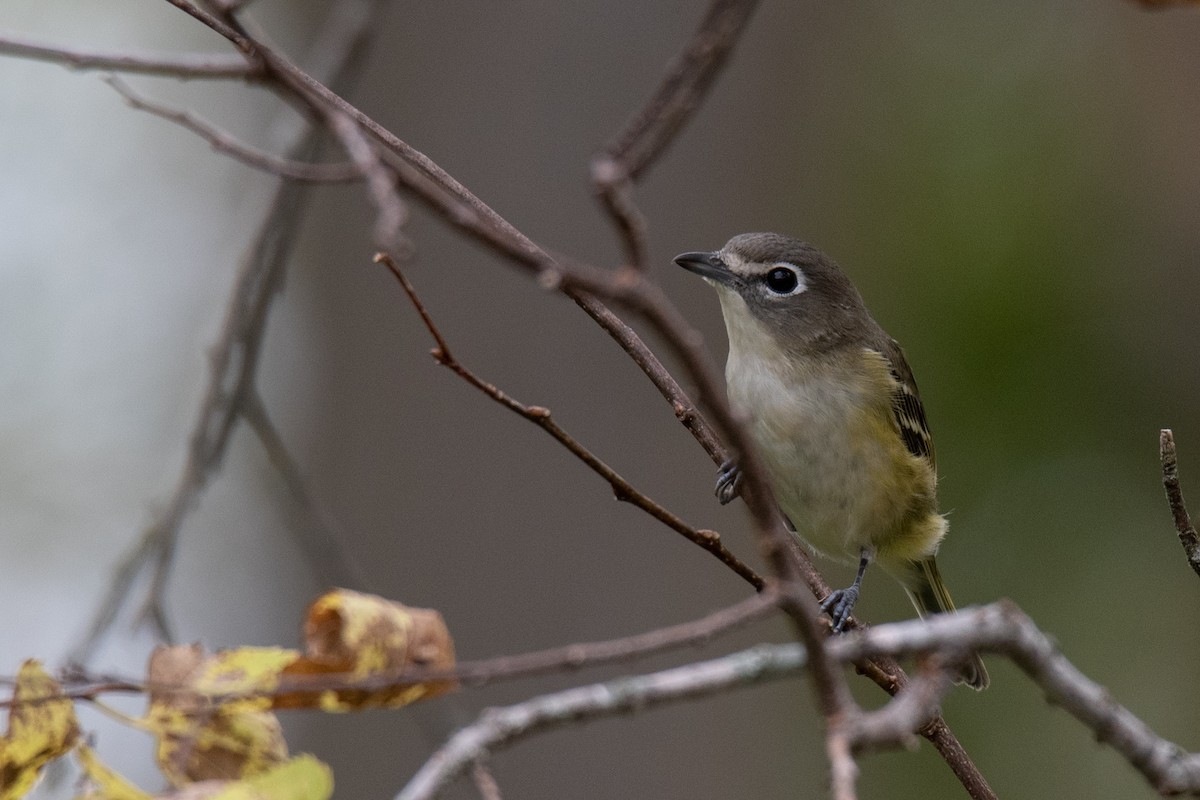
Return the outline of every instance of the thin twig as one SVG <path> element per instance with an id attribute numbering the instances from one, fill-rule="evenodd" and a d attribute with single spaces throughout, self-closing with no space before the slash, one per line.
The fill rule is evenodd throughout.
<path id="1" fill-rule="evenodd" d="M 858 775 L 858 768 L 854 760 L 851 742 L 841 726 L 827 730 L 826 739 L 826 754 L 830 764 L 830 772 L 831 794 L 834 800 L 857 800 L 856 783 Z"/>
<path id="2" fill-rule="evenodd" d="M 366 177 L 370 196 L 376 208 L 376 219 L 374 229 L 374 239 L 376 246 L 387 252 L 403 245 L 400 231 L 408 216 L 406 206 L 397 191 L 394 171 L 383 164 L 374 145 L 355 122 L 342 113 L 326 109 L 326 118 L 330 128 L 339 139 L 348 156 Z"/>
<path id="3" fill-rule="evenodd" d="M 228 24 L 211 13 L 197 6 L 188 0 L 167 0 L 167 2 L 194 18 L 221 36 L 227 39 L 244 54 L 253 56 L 255 48 L 235 27 Z"/>
<path id="4" fill-rule="evenodd" d="M 40 42 L 12 34 L 2 34 L 0 38 L 0 54 L 57 63 L 72 69 L 83 70 L 97 70 L 154 75 L 184 79 L 252 79 L 256 74 L 255 68 L 241 55 L 197 53 L 191 54 L 174 54 L 111 52 L 83 50 Z"/>
<path id="5" fill-rule="evenodd" d="M 278 156 L 245 143 L 189 111 L 174 109 L 150 100 L 138 94 L 120 78 L 110 74 L 103 79 L 133 108 L 154 115 L 186 129 L 208 142 L 213 149 L 255 169 L 283 178 L 314 183 L 344 183 L 362 180 L 364 171 L 355 163 L 314 164 Z"/>
<path id="6" fill-rule="evenodd" d="M 622 165 L 629 178 L 635 180 L 657 159 L 700 105 L 707 91 L 724 67 L 725 60 L 736 43 L 757 6 L 759 0 L 713 0 L 696 32 L 690 37 L 683 50 L 670 65 L 665 76 L 650 99 L 604 150 L 608 156 Z"/>
<path id="7" fill-rule="evenodd" d="M 727 452 L 715 430 L 693 401 L 657 357 L 645 344 L 635 331 L 631 328 L 603 303 L 592 295 L 577 293 L 570 296 L 622 349 L 643 372 L 669 404 L 678 420 L 710 457 L 714 464 L 721 464 L 728 458 Z"/>
<path id="8" fill-rule="evenodd" d="M 288 449 L 280 432 L 275 426 L 257 389 L 252 386 L 240 405 L 240 413 L 257 436 L 272 466 L 283 480 L 296 504 L 303 513 L 304 518 L 313 524 L 299 526 L 295 534 L 308 563 L 322 584 L 330 586 L 362 585 L 363 579 L 361 571 L 344 546 L 346 539 L 336 518 L 319 502 L 304 479 L 300 466 Z"/>
<path id="9" fill-rule="evenodd" d="M 85 665 L 114 624 L 144 570 L 149 570 L 151 583 L 138 614 L 138 621 L 150 621 L 161 638 L 172 642 L 163 603 L 179 534 L 186 516 L 222 460 L 245 398 L 253 387 L 270 305 L 283 277 L 310 185 L 286 180 L 279 185 L 257 233 L 242 258 L 218 338 L 210 352 L 211 372 L 191 433 L 185 464 L 164 511 L 145 529 L 139 542 L 119 563 L 108 589 L 79 644 L 70 651 L 68 661 Z M 382 0 L 360 0 L 336 3 L 314 49 L 336 85 L 342 87 L 356 80 L 366 39 L 375 29 L 371 22 L 383 4 Z M 311 562 L 316 570 L 329 570 L 329 576 L 357 575 L 355 568 L 335 549 L 333 557 Z M 319 130 L 310 130 L 291 148 L 290 158 L 304 162 L 318 151 Z M 327 530 L 323 537 L 328 541 L 337 541 L 337 535 Z M 361 577 L 349 582 L 362 586 Z"/>
<path id="10" fill-rule="evenodd" d="M 471 768 L 473 782 L 482 800 L 503 800 L 498 783 L 487 764 L 486 759 L 481 758 L 475 760 Z"/>
<path id="11" fill-rule="evenodd" d="M 607 155 L 593 157 L 591 165 L 591 177 L 598 196 L 617 230 L 624 249 L 626 262 L 630 268 L 642 271 L 648 269 L 647 223 L 643 214 L 633 198 L 633 183 L 619 163 Z"/>
<path id="12" fill-rule="evenodd" d="M 876 710 L 859 713 L 844 725 L 844 735 L 854 754 L 877 749 L 891 749 L 898 745 L 908 748 L 916 747 L 917 732 L 939 714 L 940 701 L 953 686 L 953 670 L 945 667 L 945 659 L 927 655 L 925 666 L 910 677 L 904 690 L 898 693 L 893 700 Z"/>
<path id="13" fill-rule="evenodd" d="M 777 601 L 777 595 L 768 591 L 750 597 L 736 604 L 691 621 L 613 640 L 575 644 L 522 654 L 461 663 L 449 676 L 468 686 L 484 685 L 500 680 L 510 680 L 628 661 L 676 649 L 704 644 L 729 631 L 767 617 Z M 413 681 L 411 673 L 405 680 Z"/>
<path id="14" fill-rule="evenodd" d="M 491 399 L 541 428 L 583 463 L 608 482 L 616 498 L 635 506 L 713 555 L 759 591 L 767 584 L 758 574 L 724 546 L 718 533 L 694 528 L 639 490 L 555 422 L 549 410 L 543 407 L 525 405 L 490 383 L 478 377 L 454 357 L 445 339 L 409 279 L 387 253 L 378 253 L 375 262 L 384 264 L 396 278 L 437 345 L 432 354 L 435 360 Z"/>
<path id="15" fill-rule="evenodd" d="M 1176 448 L 1172 431 L 1164 428 L 1160 433 L 1160 455 L 1164 486 L 1177 533 L 1185 552 L 1188 564 L 1200 576 L 1200 538 L 1192 523 L 1182 495 L 1179 478 Z"/>
<path id="16" fill-rule="evenodd" d="M 591 175 L 599 196 L 620 235 L 628 264 L 639 271 L 647 268 L 646 222 L 633 197 L 633 184 L 663 152 L 699 105 L 740 36 L 757 5 L 757 0 L 714 0 L 682 51 L 672 62 L 655 92 L 618 135 L 592 160 Z"/>
<path id="17" fill-rule="evenodd" d="M 616 639 L 577 643 L 544 650 L 459 663 L 452 670 L 435 670 L 427 668 L 410 668 L 397 673 L 364 677 L 345 674 L 325 674 L 293 676 L 283 681 L 275 690 L 253 695 L 260 697 L 302 692 L 353 690 L 382 691 L 405 685 L 437 681 L 455 681 L 465 686 L 478 687 L 500 682 L 568 672 L 616 663 L 624 663 L 678 649 L 706 644 L 722 634 L 767 617 L 774 611 L 779 596 L 770 589 L 695 620 Z M 115 693 L 192 692 L 195 687 L 155 684 L 119 675 L 94 675 L 75 665 L 64 673 L 62 697 L 80 700 L 92 700 L 102 695 Z M 228 696 L 225 700 L 248 699 L 245 694 Z M 13 684 L 14 680 L 0 679 L 0 683 Z"/>

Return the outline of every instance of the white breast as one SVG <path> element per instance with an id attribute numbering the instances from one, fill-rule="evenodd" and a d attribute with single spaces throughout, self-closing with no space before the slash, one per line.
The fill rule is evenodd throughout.
<path id="1" fill-rule="evenodd" d="M 862 547 L 871 545 L 896 526 L 904 509 L 896 505 L 893 491 L 896 472 L 910 469 L 901 442 L 887 437 L 891 425 L 886 370 L 882 376 L 870 374 L 850 353 L 817 366 L 788 356 L 750 313 L 734 293 L 721 291 L 730 342 L 730 356 L 726 371 L 730 402 L 744 417 L 770 473 L 777 500 L 804 540 L 827 556 L 856 561 Z"/>

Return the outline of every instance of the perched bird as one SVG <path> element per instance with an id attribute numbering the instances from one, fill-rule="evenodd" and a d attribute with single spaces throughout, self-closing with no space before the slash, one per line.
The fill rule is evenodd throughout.
<path id="1" fill-rule="evenodd" d="M 948 525 L 937 509 L 934 447 L 914 378 L 898 343 L 870 316 L 856 287 L 831 259 L 807 243 L 778 234 L 751 233 L 735 236 L 719 251 L 681 254 L 674 262 L 701 277 L 717 290 L 730 342 L 726 374 L 729 402 L 744 418 L 767 469 L 775 497 L 796 533 L 817 552 L 842 561 L 860 560 L 853 585 L 833 592 L 821 603 L 839 633 L 847 625 L 868 565 L 874 562 L 900 582 L 920 615 L 955 610 L 934 558 Z M 723 504 L 736 497 L 740 475 L 736 465 L 727 461 L 718 474 L 717 495 Z M 979 690 L 989 685 L 988 673 L 974 653 L 962 668 L 959 680 Z"/>

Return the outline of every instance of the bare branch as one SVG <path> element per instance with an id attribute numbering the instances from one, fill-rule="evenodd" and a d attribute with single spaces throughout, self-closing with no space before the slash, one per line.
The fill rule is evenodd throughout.
<path id="1" fill-rule="evenodd" d="M 679 422 L 689 431 L 715 464 L 721 464 L 727 457 L 727 452 L 713 427 L 700 412 L 696 405 L 656 356 L 633 330 L 610 309 L 594 296 L 579 293 L 567 294 L 613 339 L 650 380 L 670 406 Z"/>
<path id="2" fill-rule="evenodd" d="M 243 10 L 251 4 L 254 0 L 208 0 L 208 5 L 212 6 L 213 10 L 220 13 L 230 15 Z"/>
<path id="3" fill-rule="evenodd" d="M 252 390 L 270 304 L 281 282 L 299 224 L 309 184 L 285 180 L 276 191 L 257 233 L 243 256 L 231 291 L 220 333 L 210 353 L 211 373 L 190 435 L 187 459 L 165 510 L 145 530 L 132 551 L 123 558 L 80 643 L 69 652 L 68 661 L 85 664 L 111 628 L 144 570 L 149 570 L 151 583 L 138 619 L 152 622 L 161 638 L 172 641 L 163 606 L 165 588 L 172 567 L 178 536 L 185 518 L 223 457 L 245 399 Z M 354 81 L 365 41 L 374 29 L 371 23 L 383 0 L 359 0 L 335 3 L 315 50 L 337 86 Z M 358 573 L 336 548 L 333 557 L 311 563 L 324 583 Z M 320 132 L 312 129 L 290 149 L 293 160 L 305 161 L 317 152 Z"/>
<path id="4" fill-rule="evenodd" d="M 407 210 L 396 189 L 394 172 L 382 162 L 373 144 L 354 121 L 342 113 L 324 108 L 329 127 L 339 139 L 348 155 L 366 177 L 370 196 L 376 208 L 376 220 L 374 228 L 374 240 L 377 247 L 387 251 L 403 246 L 400 230 L 408 216 Z"/>
<path id="5" fill-rule="evenodd" d="M 765 588 L 765 581 L 724 546 L 717 532 L 706 530 L 697 530 L 637 489 L 618 473 L 564 430 L 552 419 L 550 411 L 543 407 L 522 404 L 492 384 L 478 377 L 453 356 L 446 341 L 407 277 L 391 257 L 380 252 L 374 260 L 385 265 L 397 279 L 437 345 L 432 354 L 436 361 L 447 368 L 494 401 L 535 424 L 561 444 L 573 455 L 608 482 L 617 499 L 632 504 L 715 556 L 758 590 Z"/>
<path id="6" fill-rule="evenodd" d="M 270 418 L 263 400 L 256 388 L 252 387 L 240 405 L 240 413 L 256 434 L 272 466 L 283 480 L 295 502 L 311 525 L 301 527 L 295 534 L 308 564 L 320 566 L 320 579 L 327 585 L 343 586 L 363 584 L 362 572 L 343 546 L 345 538 L 336 519 L 316 498 L 303 477 L 300 466 L 288 450 L 282 436 Z"/>
<path id="7" fill-rule="evenodd" d="M 591 175 L 598 194 L 620 235 L 628 264 L 639 270 L 647 269 L 645 221 L 633 198 L 633 184 L 667 147 L 700 103 L 744 29 L 757 4 L 757 0 L 714 0 L 682 51 L 672 62 L 656 91 L 617 137 L 592 160 Z"/>
<path id="8" fill-rule="evenodd" d="M 398 673 L 364 677 L 347 674 L 324 674 L 289 676 L 274 690 L 253 696 L 273 696 L 298 692 L 353 690 L 375 691 L 426 682 L 451 680 L 473 687 L 630 661 L 686 647 L 706 644 L 721 634 L 767 617 L 775 610 L 779 595 L 769 589 L 736 604 L 691 621 L 612 640 L 578 643 L 543 650 L 460 663 L 452 670 L 410 668 Z M 137 679 L 114 675 L 95 675 L 75 665 L 62 676 L 65 685 L 62 697 L 91 700 L 105 694 L 188 691 L 194 691 L 194 687 L 153 684 Z M 248 695 L 230 695 L 227 700 L 246 699 Z M 14 680 L 0 678 L 0 684 L 15 684 Z"/>
<path id="9" fill-rule="evenodd" d="M 625 128 L 604 150 L 605 154 L 622 166 L 629 179 L 636 180 L 664 150 L 698 107 L 717 76 L 757 6 L 758 0 L 713 0 L 696 32 L 668 68 L 667 73 L 651 98 L 635 115 Z"/>
<path id="10" fill-rule="evenodd" d="M 916 732 L 938 716 L 941 699 L 952 688 L 954 671 L 946 665 L 946 659 L 931 655 L 926 657 L 926 666 L 909 679 L 904 690 L 898 693 L 893 700 L 877 710 L 861 713 L 844 723 L 845 737 L 856 754 L 875 749 L 890 749 L 899 745 L 910 749 L 917 745 Z"/>
<path id="11" fill-rule="evenodd" d="M 630 636 L 604 641 L 580 643 L 517 655 L 497 657 L 475 662 L 463 662 L 450 672 L 408 670 L 401 680 L 410 683 L 432 680 L 454 679 L 466 686 L 480 686 L 503 680 L 510 680 L 629 661 L 668 651 L 707 643 L 719 635 L 766 617 L 773 611 L 779 596 L 769 589 L 736 604 L 691 621 Z"/>
<path id="12" fill-rule="evenodd" d="M 749 507 L 763 555 L 785 585 L 801 577 L 812 586 L 825 583 L 805 557 L 797 563 L 791 554 L 792 538 L 782 523 L 759 460 L 743 427 L 734 418 L 718 379 L 700 346 L 698 337 L 656 287 L 644 281 L 635 270 L 624 270 L 614 274 L 553 258 L 427 157 L 407 144 L 282 55 L 195 8 L 185 0 L 169 0 L 229 39 L 241 50 L 262 61 L 264 68 L 291 92 L 308 101 L 319 113 L 327 114 L 326 106 L 351 118 L 390 151 L 399 182 L 454 227 L 534 274 L 543 287 L 559 290 L 576 300 L 592 295 L 616 301 L 639 315 L 661 334 L 700 389 L 700 400 L 709 408 L 737 456 L 746 480 L 742 496 Z M 838 684 L 841 676 L 824 667 L 814 603 L 802 600 L 784 605 L 818 665 L 815 671 L 819 699 L 828 717 L 847 694 Z M 974 797 L 992 797 L 985 782 L 946 727 L 939 720 L 937 737 L 931 739 L 966 786 L 984 787 Z M 892 690 L 901 683 L 900 672 L 888 676 Z"/>
<path id="13" fill-rule="evenodd" d="M 998 800 L 997 796 L 960 741 L 939 714 L 935 719 L 917 732 L 930 742 L 973 800 Z M 897 665 L 885 659 L 875 658 L 872 663 L 891 663 L 895 670 L 895 674 L 904 675 Z"/>
<path id="14" fill-rule="evenodd" d="M 537 697 L 516 705 L 486 711 L 477 722 L 460 730 L 422 767 L 397 796 L 395 800 L 427 800 L 436 796 L 453 780 L 479 758 L 533 734 L 582 721 L 638 711 L 667 703 L 700 698 L 730 689 L 796 675 L 806 662 L 805 649 L 796 644 L 757 647 L 721 658 L 640 676 L 629 677 Z"/>
<path id="15" fill-rule="evenodd" d="M 165 54 L 89 51 L 44 43 L 11 34 L 2 34 L 0 38 L 0 54 L 57 63 L 75 70 L 97 70 L 154 75 L 184 79 L 252 79 L 257 71 L 243 56 L 223 54 Z"/>
<path id="16" fill-rule="evenodd" d="M 251 56 L 254 52 L 254 46 L 236 28 L 228 24 L 211 13 L 201 8 L 188 0 L 167 0 L 167 2 L 199 21 L 232 43 L 244 54 Z"/>
<path id="17" fill-rule="evenodd" d="M 1067 711 L 1094 733 L 1097 740 L 1107 744 L 1119 753 L 1162 794 L 1200 794 L 1200 754 L 1191 754 L 1156 735 L 1148 726 L 1110 696 L 1106 690 L 1079 671 L 1059 651 L 1053 639 L 1038 629 L 1035 623 L 1013 603 L 1004 600 L 991 605 L 899 623 L 882 625 L 831 640 L 830 654 L 842 662 L 868 656 L 939 652 L 953 658 L 973 649 L 1004 654 L 1044 691 L 1049 701 Z"/>
<path id="18" fill-rule="evenodd" d="M 482 800 L 503 800 L 498 783 L 489 768 L 485 759 L 477 759 L 472 765 L 472 778 Z"/>
<path id="19" fill-rule="evenodd" d="M 848 737 L 840 728 L 836 729 L 831 728 L 826 734 L 826 752 L 830 763 L 831 793 L 834 800 L 857 800 L 856 783 L 858 775 L 858 769 L 853 757 L 851 744 Z"/>
<path id="20" fill-rule="evenodd" d="M 860 630 L 831 640 L 826 647 L 830 657 L 840 663 L 850 663 L 874 656 L 934 655 L 920 675 L 910 681 L 907 689 L 882 709 L 850 720 L 831 741 L 834 768 L 851 770 L 836 780 L 842 788 L 854 784 L 850 753 L 910 743 L 913 730 L 934 711 L 950 680 L 956 661 L 972 649 L 998 653 L 1012 660 L 1046 695 L 1050 702 L 1063 708 L 1128 761 L 1160 794 L 1200 794 L 1200 754 L 1188 753 L 1161 737 L 1067 661 L 1050 638 L 1012 602 L 1002 601 L 992 605 Z M 403 800 L 432 797 L 476 759 L 532 734 L 573 722 L 624 713 L 664 703 L 690 699 L 795 674 L 808 666 L 806 650 L 795 644 L 762 646 L 718 659 L 534 698 L 518 705 L 486 711 L 477 722 L 461 730 L 421 768 L 397 798 Z"/>
<path id="21" fill-rule="evenodd" d="M 607 155 L 593 157 L 591 168 L 591 177 L 599 197 L 615 226 L 625 251 L 626 262 L 631 268 L 641 271 L 648 269 L 646 232 L 647 224 L 633 197 L 633 183 L 619 163 Z"/>
<path id="22" fill-rule="evenodd" d="M 1183 498 L 1179 480 L 1176 449 L 1172 431 L 1168 428 L 1160 431 L 1160 455 L 1164 486 L 1177 533 L 1185 552 L 1188 564 L 1200 576 L 1200 538 L 1192 523 Z"/>
<path id="23" fill-rule="evenodd" d="M 209 143 L 214 150 L 225 154 L 246 165 L 282 178 L 317 183 L 342 183 L 360 181 L 364 175 L 362 169 L 354 164 L 312 164 L 275 155 L 242 142 L 203 119 L 188 111 L 169 108 L 138 94 L 118 77 L 110 75 L 103 79 L 135 109 L 146 112 L 185 128 Z"/>

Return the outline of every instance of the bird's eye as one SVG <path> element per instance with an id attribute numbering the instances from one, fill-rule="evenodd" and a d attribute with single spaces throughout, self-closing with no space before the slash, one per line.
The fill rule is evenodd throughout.
<path id="1" fill-rule="evenodd" d="M 804 289 L 803 281 L 795 269 L 787 266 L 777 265 L 768 271 L 765 276 L 764 281 L 770 291 L 778 295 L 788 295 L 795 294 Z"/>

